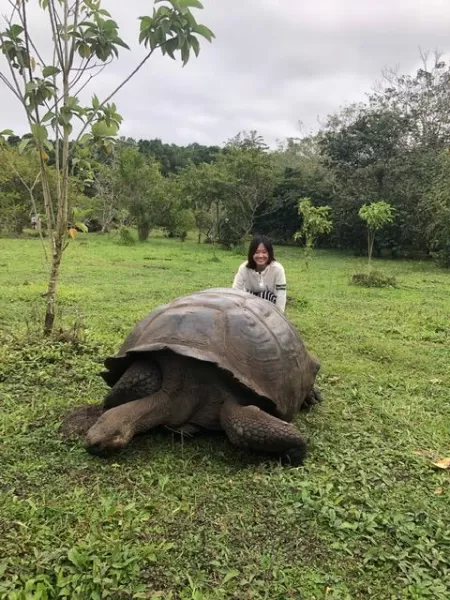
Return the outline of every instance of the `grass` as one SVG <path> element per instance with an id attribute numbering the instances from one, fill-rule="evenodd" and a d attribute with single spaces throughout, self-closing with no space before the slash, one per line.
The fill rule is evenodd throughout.
<path id="1" fill-rule="evenodd" d="M 204 436 L 182 442 L 178 437 L 160 432 L 138 438 L 128 449 L 108 460 L 90 457 L 77 442 L 63 442 L 58 435 L 59 420 L 72 406 L 101 400 L 106 388 L 98 376 L 105 355 L 115 352 L 129 329 L 152 308 L 179 295 L 202 288 L 229 285 L 244 254 L 213 250 L 190 239 L 184 243 L 158 237 L 132 247 L 119 246 L 114 238 L 80 235 L 66 253 L 60 288 L 60 324 L 82 334 L 77 343 L 43 340 L 40 333 L 47 276 L 38 240 L 0 240 L 0 541 L 0 599 L 16 600 L 66 598 L 84 600 L 88 598 L 193 600 L 220 599 L 305 599 L 447 600 L 450 596 L 450 563 L 449 472 L 432 467 L 435 458 L 449 456 L 450 273 L 423 262 L 375 262 L 377 268 L 396 278 L 397 288 L 361 288 L 350 284 L 353 273 L 365 270 L 365 261 L 337 253 L 318 252 L 306 271 L 299 248 L 277 248 L 277 257 L 286 267 L 289 288 L 287 313 L 322 364 L 319 381 L 325 400 L 313 413 L 299 417 L 298 424 L 310 443 L 310 457 L 303 468 L 286 468 L 232 448 L 223 436 Z"/>

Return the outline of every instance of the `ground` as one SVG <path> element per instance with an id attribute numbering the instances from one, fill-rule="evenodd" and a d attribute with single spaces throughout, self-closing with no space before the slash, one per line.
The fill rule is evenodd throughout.
<path id="1" fill-rule="evenodd" d="M 276 248 L 277 257 L 286 268 L 288 284 L 288 314 L 322 364 L 319 381 L 325 400 L 314 412 L 298 417 L 298 425 L 310 443 L 310 458 L 303 468 L 287 468 L 235 449 L 220 435 L 181 440 L 174 434 L 160 432 L 138 438 L 126 451 L 107 460 L 89 456 L 77 441 L 64 442 L 58 435 L 59 420 L 74 405 L 101 400 L 106 388 L 98 375 L 104 357 L 116 350 L 136 321 L 160 303 L 201 288 L 229 285 L 244 255 L 195 244 L 194 236 L 184 243 L 159 236 L 132 247 L 120 246 L 115 238 L 80 234 L 66 252 L 60 286 L 60 320 L 66 333 L 60 341 L 42 341 L 41 330 L 46 273 L 40 241 L 0 239 L 0 599 L 15 600 L 66 598 L 77 600 L 106 598 L 119 599 L 306 599 L 447 600 L 450 596 L 450 471 L 432 466 L 436 459 L 450 456 L 449 408 L 450 320 L 449 273 L 426 262 L 374 261 L 377 269 L 397 278 L 398 288 L 362 288 L 350 284 L 352 275 L 365 269 L 365 259 L 320 250 L 307 270 L 299 248 Z M 75 342 L 66 339 L 70 325 Z"/>

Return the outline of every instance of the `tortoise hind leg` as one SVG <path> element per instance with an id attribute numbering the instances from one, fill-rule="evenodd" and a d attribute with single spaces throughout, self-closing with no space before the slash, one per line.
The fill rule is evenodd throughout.
<path id="1" fill-rule="evenodd" d="M 287 456 L 288 462 L 293 465 L 299 465 L 303 463 L 307 453 L 307 446 L 296 427 L 292 423 L 288 423 L 265 412 L 253 405 L 243 406 L 232 400 L 227 400 L 222 407 L 220 418 L 222 427 L 233 445 L 264 452 L 268 452 Z"/>

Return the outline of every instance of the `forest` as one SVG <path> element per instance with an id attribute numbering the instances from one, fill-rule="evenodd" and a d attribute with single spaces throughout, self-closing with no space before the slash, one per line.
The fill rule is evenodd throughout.
<path id="1" fill-rule="evenodd" d="M 431 258 L 448 267 L 450 263 L 450 66 L 437 55 L 423 57 L 423 66 L 413 75 L 404 75 L 388 70 L 368 94 L 365 103 L 350 104 L 325 118 L 319 130 L 313 134 L 280 140 L 276 147 L 269 147 L 257 131 L 239 132 L 221 145 L 205 146 L 197 143 L 181 146 L 158 139 L 136 139 L 120 137 L 114 144 L 75 154 L 70 163 L 69 228 L 104 232 L 115 230 L 125 239 L 131 240 L 136 229 L 139 241 L 147 241 L 153 230 L 162 228 L 168 237 L 184 239 L 188 231 L 197 230 L 199 242 L 216 243 L 227 249 L 241 244 L 249 233 L 265 232 L 278 244 L 303 244 L 305 240 L 295 234 L 301 229 L 303 216 L 299 206 L 302 199 L 309 198 L 314 207 L 329 207 L 331 229 L 317 237 L 317 246 L 347 250 L 357 254 L 365 253 L 367 242 L 366 225 L 358 214 L 362 206 L 382 201 L 389 204 L 393 212 L 393 220 L 376 233 L 373 250 L 376 257 Z M 29 227 L 32 216 L 38 214 L 41 232 L 45 236 L 44 196 L 39 179 L 39 157 L 27 148 L 30 134 L 22 137 L 6 135 L 0 150 L 0 235 L 22 235 Z M 48 150 L 49 185 L 56 184 L 54 150 Z"/>

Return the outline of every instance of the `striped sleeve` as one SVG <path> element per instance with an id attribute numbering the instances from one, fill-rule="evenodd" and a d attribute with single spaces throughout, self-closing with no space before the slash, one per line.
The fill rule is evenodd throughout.
<path id="1" fill-rule="evenodd" d="M 275 292 L 277 296 L 276 305 L 283 313 L 285 310 L 287 294 L 286 278 L 285 271 L 282 265 L 280 263 L 276 272 L 275 281 Z"/>

